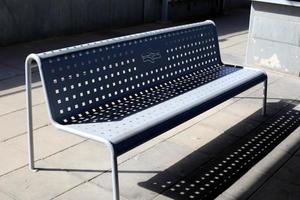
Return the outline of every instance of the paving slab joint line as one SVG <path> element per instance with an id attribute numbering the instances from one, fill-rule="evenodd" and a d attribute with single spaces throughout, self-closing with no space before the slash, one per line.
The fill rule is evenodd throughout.
<path id="1" fill-rule="evenodd" d="M 1 143 L 3 143 L 11 140 L 17 138 L 26 134 L 28 134 L 26 130 L 25 132 L 20 133 L 16 135 L 5 139 L 1 141 L 0 142 Z M 47 123 L 47 124 L 39 126 L 33 129 L 34 132 L 39 130 L 40 129 L 44 128 L 51 125 L 51 123 Z"/>
<path id="2" fill-rule="evenodd" d="M 6 192 L 0 190 L 0 195 L 1 193 L 9 197 L 10 199 L 11 200 L 20 200 L 16 198 L 10 194 Z"/>
<path id="3" fill-rule="evenodd" d="M 54 153 L 41 158 L 35 160 L 35 161 L 33 162 L 38 163 L 36 162 L 44 160 L 52 156 L 62 152 L 66 150 L 76 146 L 82 143 L 87 141 L 89 139 L 84 139 L 83 141 L 76 143 L 70 146 L 58 151 Z M 21 166 L 10 171 L 0 175 L 0 178 L 16 171 L 21 169 L 25 167 L 28 167 L 28 163 L 26 164 Z M 36 167 L 38 171 L 38 169 L 40 167 Z"/>
<path id="4" fill-rule="evenodd" d="M 0 114 L 0 118 L 1 117 L 11 114 L 15 113 L 15 112 L 27 110 L 27 109 L 28 108 L 24 107 L 19 109 L 6 113 L 2 114 Z M 31 107 L 35 108 L 33 107 L 39 106 L 45 104 L 45 102 L 43 102 L 41 103 L 32 104 L 34 105 Z"/>
<path id="5" fill-rule="evenodd" d="M 290 161 L 292 157 L 296 156 L 296 152 L 300 150 L 300 145 L 297 149 L 296 148 L 292 154 L 290 152 L 286 151 L 284 151 L 286 156 L 287 155 L 288 155 L 288 159 L 285 161 L 279 166 L 277 168 L 273 173 L 269 173 L 271 174 L 257 187 L 257 189 L 256 189 L 250 194 L 248 194 L 250 195 L 246 198 L 249 199 L 264 185 L 273 177 L 274 177 L 274 176 L 284 165 L 288 163 L 288 161 Z M 286 137 L 285 141 L 287 139 Z"/>
<path id="6" fill-rule="evenodd" d="M 10 95 L 17 94 L 23 92 L 25 92 L 26 88 L 25 90 L 25 85 L 21 85 L 21 86 L 14 87 L 16 88 L 20 87 L 21 88 L 14 91 L 12 90 L 15 88 L 4 89 L 8 92 L 5 92 L 1 91 L 0 94 L 0 98 L 3 97 L 9 96 Z M 41 81 L 36 81 L 38 82 L 32 83 L 32 89 L 34 89 L 41 88 L 42 86 L 42 85 Z M 19 76 L 14 76 L 16 77 L 12 77 L 15 78 Z M 2 80 L 3 81 L 2 79 L 0 82 L 0 84 Z M 6 80 L 8 80 L 7 78 Z"/>
<path id="7" fill-rule="evenodd" d="M 70 191 L 88 182 L 89 181 L 84 181 L 68 189 L 61 193 L 54 196 L 55 197 L 50 198 L 50 200 L 53 200 L 57 198 Z"/>
<path id="8" fill-rule="evenodd" d="M 240 44 L 244 44 L 246 40 L 247 42 L 247 40 L 246 38 L 245 41 L 238 42 L 227 46 L 225 46 L 221 49 L 226 49 Z"/>
<path id="9" fill-rule="evenodd" d="M 232 38 L 243 35 L 247 35 L 249 31 L 247 30 L 245 31 L 241 31 L 236 33 L 224 35 L 220 36 L 219 39 L 224 40 L 222 39 L 227 39 Z"/>

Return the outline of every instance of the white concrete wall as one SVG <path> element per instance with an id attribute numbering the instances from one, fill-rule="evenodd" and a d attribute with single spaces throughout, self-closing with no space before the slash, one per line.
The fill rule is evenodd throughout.
<path id="1" fill-rule="evenodd" d="M 279 71 L 297 75 L 300 75 L 300 6 L 276 4 L 265 2 L 253 1 L 251 11 L 249 37 L 246 62 L 248 65 L 266 67 Z"/>

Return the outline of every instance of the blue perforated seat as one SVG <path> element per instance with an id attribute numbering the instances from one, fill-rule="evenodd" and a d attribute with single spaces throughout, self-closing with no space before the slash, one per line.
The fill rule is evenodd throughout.
<path id="1" fill-rule="evenodd" d="M 261 71 L 250 69 L 222 66 L 227 70 L 235 73 L 230 73 L 193 89 L 189 88 L 183 93 L 178 95 L 175 93 L 175 97 L 169 98 L 165 96 L 161 96 L 156 99 L 159 103 L 153 103 L 156 105 L 147 105 L 148 101 L 145 100 L 146 107 L 142 102 L 139 109 L 138 106 L 130 107 L 133 113 L 119 120 L 110 120 L 92 123 L 91 121 L 81 123 L 69 124 L 64 126 L 73 132 L 78 132 L 80 135 L 85 133 L 90 138 L 98 140 L 104 139 L 113 143 L 118 153 L 121 154 L 171 128 L 220 103 L 248 88 L 266 79 L 266 75 Z M 90 119 L 98 121 L 99 114 L 96 110 L 96 114 L 91 114 Z M 129 99 L 128 104 L 135 102 L 131 105 L 137 105 L 138 102 Z M 94 118 L 91 116 L 97 116 Z"/>
<path id="2" fill-rule="evenodd" d="M 112 153 L 114 190 L 115 199 L 119 199 L 116 157 L 120 155 L 207 110 L 225 101 L 259 83 L 264 82 L 266 87 L 267 76 L 264 71 L 236 66 L 223 64 L 220 57 L 217 33 L 214 24 L 210 21 L 170 28 L 101 41 L 39 54 L 31 54 L 27 59 L 27 78 L 29 117 L 29 127 L 30 145 L 32 143 L 31 101 L 30 68 L 37 64 L 40 71 L 52 123 L 59 129 L 105 143 L 110 147 Z M 31 168 L 33 168 L 33 145 L 31 145 Z"/>

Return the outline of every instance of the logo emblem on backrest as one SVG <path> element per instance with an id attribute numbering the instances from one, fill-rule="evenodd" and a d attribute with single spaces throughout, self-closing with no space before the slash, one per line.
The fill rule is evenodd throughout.
<path id="1" fill-rule="evenodd" d="M 151 49 L 149 50 L 141 55 L 141 56 L 143 60 L 143 62 L 148 62 L 155 63 L 155 61 L 161 58 L 161 53 L 157 50 L 153 50 Z"/>

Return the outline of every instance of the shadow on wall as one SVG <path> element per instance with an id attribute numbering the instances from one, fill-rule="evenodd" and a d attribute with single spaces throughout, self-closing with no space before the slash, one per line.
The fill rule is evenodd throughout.
<path id="1" fill-rule="evenodd" d="M 267 106 L 269 110 L 275 107 L 285 106 L 285 108 L 273 117 L 267 120 L 262 124 L 255 128 L 245 137 L 234 144 L 229 148 L 225 148 L 224 135 L 232 134 L 235 135 L 240 134 L 236 131 L 244 131 L 243 127 L 248 124 L 250 118 L 255 119 L 260 115 L 260 110 L 225 132 L 221 137 L 224 145 L 220 144 L 220 138 L 216 138 L 215 140 L 200 148 L 174 165 L 164 171 L 159 173 L 148 181 L 139 183 L 140 186 L 158 193 L 162 193 L 162 195 L 172 199 L 182 200 L 201 199 L 214 199 L 228 188 L 251 168 L 263 158 L 296 129 L 300 126 L 300 111 L 294 109 L 300 102 L 287 103 L 283 100 L 277 103 L 272 103 Z M 212 159 L 207 162 L 199 159 L 199 151 L 203 152 L 212 151 L 216 154 Z M 238 198 L 241 199 L 247 198 L 248 192 L 256 189 L 260 180 L 257 180 L 249 189 Z M 175 178 L 171 181 L 170 174 L 175 174 L 181 174 L 181 179 Z M 178 178 L 178 175 L 173 176 Z M 300 141 L 297 142 L 299 146 Z"/>

